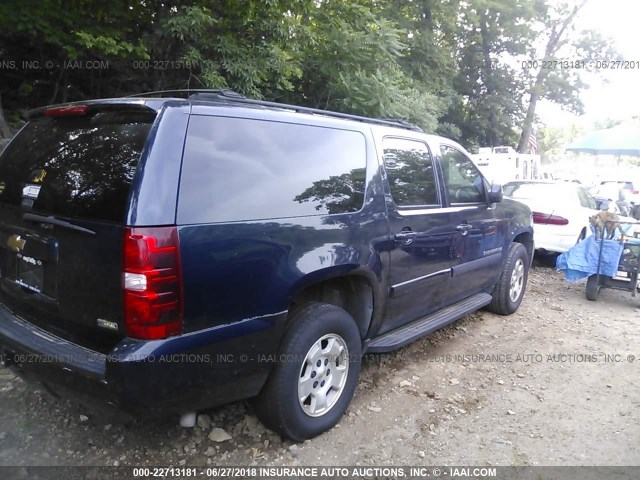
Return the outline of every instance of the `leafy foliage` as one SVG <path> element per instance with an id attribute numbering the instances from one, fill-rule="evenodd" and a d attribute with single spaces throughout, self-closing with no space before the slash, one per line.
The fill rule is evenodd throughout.
<path id="1" fill-rule="evenodd" d="M 574 112 L 581 112 L 580 92 L 585 86 L 584 73 L 574 69 L 543 71 L 521 69 L 520 59 L 543 59 L 562 56 L 589 59 L 613 56 L 609 43 L 595 32 L 575 32 L 572 26 L 583 0 L 557 2 L 550 0 L 218 0 L 183 0 L 176 2 L 25 0 L 0 3 L 0 53 L 3 61 L 14 62 L 13 68 L 3 68 L 0 78 L 0 96 L 6 115 L 0 114 L 0 137 L 8 134 L 4 119 L 14 120 L 18 112 L 42 105 L 90 98 L 115 96 L 166 88 L 230 88 L 248 96 L 371 116 L 403 119 L 457 140 L 468 148 L 515 143 L 520 135 L 521 148 L 535 119 L 535 104 L 541 99 L 551 100 Z M 74 68 L 89 61 L 103 62 L 104 68 Z M 537 48 L 546 41 L 544 52 Z"/>

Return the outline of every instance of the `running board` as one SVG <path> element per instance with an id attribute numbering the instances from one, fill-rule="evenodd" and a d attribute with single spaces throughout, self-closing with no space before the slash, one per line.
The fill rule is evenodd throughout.
<path id="1" fill-rule="evenodd" d="M 386 333 L 381 336 L 374 339 L 365 347 L 365 351 L 369 353 L 379 353 L 388 352 L 402 347 L 447 325 L 464 316 L 474 312 L 487 305 L 492 301 L 492 296 L 486 293 L 479 293 L 411 323 Z"/>

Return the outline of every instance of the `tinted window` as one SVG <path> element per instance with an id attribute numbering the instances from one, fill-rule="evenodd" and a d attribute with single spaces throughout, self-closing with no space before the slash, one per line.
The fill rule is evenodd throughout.
<path id="1" fill-rule="evenodd" d="M 443 173 L 446 187 L 449 193 L 449 198 L 451 203 L 479 203 L 486 201 L 484 179 L 471 160 L 462 152 L 450 146 L 442 145 L 441 148 Z"/>
<path id="2" fill-rule="evenodd" d="M 179 222 L 187 224 L 232 221 L 354 212 L 363 207 L 366 159 L 365 140 L 362 134 L 356 132 L 311 126 L 254 120 L 221 117 L 193 116 L 190 121 L 181 181 L 179 205 Z"/>
<path id="3" fill-rule="evenodd" d="M 433 163 L 427 146 L 421 142 L 395 138 L 385 138 L 383 142 L 384 152 L 383 156 L 385 169 L 394 203 L 399 206 L 435 205 L 439 204 Z"/>
<path id="4" fill-rule="evenodd" d="M 134 112 L 103 112 L 88 116 L 56 118 L 41 118 L 28 123 L 0 156 L 0 202 L 62 216 L 123 222 L 130 186 L 155 114 Z"/>

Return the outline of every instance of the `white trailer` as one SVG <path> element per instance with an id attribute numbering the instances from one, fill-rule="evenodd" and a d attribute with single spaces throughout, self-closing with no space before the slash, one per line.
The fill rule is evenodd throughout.
<path id="1" fill-rule="evenodd" d="M 547 173 L 541 170 L 541 160 L 539 155 L 517 153 L 511 146 L 500 146 L 491 148 L 480 148 L 479 153 L 470 155 L 473 161 L 487 179 L 492 182 L 503 184 L 515 180 L 551 179 L 552 177 Z"/>

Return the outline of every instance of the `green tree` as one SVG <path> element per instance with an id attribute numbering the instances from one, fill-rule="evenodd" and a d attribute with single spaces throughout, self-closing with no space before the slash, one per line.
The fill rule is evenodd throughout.
<path id="1" fill-rule="evenodd" d="M 456 139 L 460 139 L 460 130 L 457 125 L 443 120 L 443 115 L 459 97 L 452 82 L 458 66 L 456 61 L 457 39 L 459 28 L 458 17 L 461 1 L 457 0 L 443 2 L 439 0 L 423 0 L 419 2 L 401 0 L 383 2 L 379 4 L 380 12 L 383 17 L 393 21 L 402 33 L 402 39 L 406 47 L 398 61 L 405 75 L 411 78 L 415 87 L 429 96 L 428 100 L 435 101 L 432 110 L 437 116 L 437 127 L 428 127 L 428 130 Z"/>
<path id="2" fill-rule="evenodd" d="M 403 60 L 410 50 L 406 40 L 409 32 L 399 28 L 393 20 L 385 18 L 381 3 L 362 1 L 329 0 L 317 4 L 303 22 L 304 28 L 299 39 L 302 46 L 303 74 L 299 86 L 293 93 L 304 105 L 376 117 L 397 118 L 417 123 L 428 131 L 434 131 L 437 127 L 437 119 L 443 108 L 443 101 L 427 89 L 407 72 Z"/>
<path id="3" fill-rule="evenodd" d="M 165 25 L 174 42 L 180 44 L 179 57 L 188 67 L 188 74 L 183 79 L 183 87 L 230 88 L 243 94 L 258 98 L 293 89 L 293 84 L 301 75 L 297 37 L 300 17 L 294 12 L 305 10 L 309 2 L 277 1 L 258 2 L 250 0 L 203 2 L 179 9 L 176 14 L 167 19 Z"/>
<path id="4" fill-rule="evenodd" d="M 108 60 L 147 57 L 147 50 L 141 38 L 152 24 L 153 10 L 143 2 L 133 3 L 120 0 L 99 4 L 86 0 L 67 2 L 60 0 L 26 0 L 19 2 L 0 2 L 0 50 L 3 59 L 14 66 L 3 70 L 3 74 L 0 78 L 0 110 L 6 107 L 13 112 L 42 105 L 82 98 L 106 96 L 110 93 L 122 92 L 127 82 L 129 68 L 119 69 L 116 62 L 107 70 L 70 69 L 64 64 L 70 60 Z M 0 124 L 0 134 L 6 135 L 6 127 Z M 103 91 L 104 84 L 110 86 Z"/>
<path id="5" fill-rule="evenodd" d="M 573 29 L 574 20 L 585 0 L 576 0 L 553 3 L 549 0 L 264 0 L 182 0 L 178 2 L 108 2 L 48 0 L 25 0 L 0 3 L 0 52 L 3 60 L 17 60 L 19 68 L 2 70 L 0 78 L 0 136 L 9 136 L 20 111 L 51 103 L 122 95 L 152 90 L 186 88 L 230 88 L 248 96 L 376 117 L 398 118 L 416 123 L 426 130 L 454 138 L 469 148 L 516 143 L 520 134 L 520 150 L 526 147 L 538 100 L 545 98 L 577 112 L 582 108 L 578 94 L 584 86 L 583 70 L 529 70 L 520 69 L 520 59 L 595 58 L 610 50 L 607 42 L 592 32 L 580 36 Z M 109 68 L 93 70 L 65 68 L 65 60 L 96 60 L 109 62 Z M 21 60 L 52 61 L 53 68 L 22 68 Z M 133 60 L 150 60 L 150 68 L 133 68 Z M 533 53 L 541 38 L 546 46 L 544 53 Z"/>
<path id="6" fill-rule="evenodd" d="M 523 81 L 512 59 L 526 53 L 534 40 L 534 33 L 529 26 L 540 8 L 538 0 L 525 2 L 517 0 L 478 0 L 462 4 L 458 14 L 460 26 L 456 38 L 456 51 L 457 71 L 453 79 L 453 85 L 457 95 L 447 113 L 441 120 L 459 127 L 461 132 L 459 140 L 468 147 L 491 146 L 514 143 L 517 137 L 514 127 L 523 117 L 522 107 Z"/>
<path id="7" fill-rule="evenodd" d="M 573 1 L 547 4 L 539 17 L 536 28 L 540 36 L 546 39 L 543 53 L 534 50 L 531 59 L 533 64 L 538 66 L 529 71 L 528 88 L 528 104 L 518 144 L 518 152 L 526 152 L 538 102 L 544 98 L 576 113 L 583 113 L 583 105 L 578 94 L 587 86 L 584 81 L 584 69 L 578 66 L 568 68 L 552 66 L 554 61 L 583 61 L 585 66 L 598 59 L 616 57 L 616 53 L 609 41 L 594 31 L 575 32 L 575 20 L 588 0 Z"/>
<path id="8" fill-rule="evenodd" d="M 564 155 L 564 149 L 568 143 L 568 136 L 569 132 L 564 128 L 558 128 L 547 126 L 542 126 L 538 131 L 537 136 L 537 140 L 543 163 L 552 163 Z"/>

